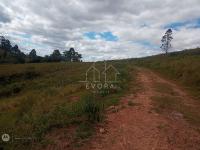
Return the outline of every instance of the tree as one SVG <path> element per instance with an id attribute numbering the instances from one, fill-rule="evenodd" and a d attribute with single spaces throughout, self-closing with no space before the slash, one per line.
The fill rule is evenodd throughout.
<path id="1" fill-rule="evenodd" d="M 29 54 L 29 57 L 32 58 L 36 58 L 37 56 L 35 48 L 34 50 L 33 48 Z"/>
<path id="2" fill-rule="evenodd" d="M 18 45 L 14 45 L 11 49 L 10 54 L 9 52 L 9 57 L 12 58 L 13 58 L 13 63 L 25 63 L 25 60 L 26 56 L 23 52 L 22 53 L 18 47 Z"/>
<path id="3" fill-rule="evenodd" d="M 50 61 L 50 57 L 47 55 L 45 55 L 43 60 L 45 61 L 43 62 L 49 62 Z"/>
<path id="4" fill-rule="evenodd" d="M 18 45 L 13 45 L 15 46 L 11 48 L 11 53 L 17 54 L 21 52 L 20 51 L 18 47 Z"/>
<path id="5" fill-rule="evenodd" d="M 62 58 L 61 54 L 59 50 L 54 50 L 50 57 L 51 57 L 51 61 L 61 61 L 62 59 Z"/>
<path id="6" fill-rule="evenodd" d="M 29 58 L 29 62 L 33 63 L 40 62 L 40 60 L 41 62 L 40 57 L 38 57 L 35 49 L 32 49 L 28 56 Z"/>
<path id="7" fill-rule="evenodd" d="M 59 50 L 54 50 L 52 54 L 48 56 L 47 54 L 45 57 L 37 56 L 36 50 L 34 49 L 32 49 L 30 53 L 26 55 L 19 49 L 18 45 L 16 45 L 12 46 L 10 41 L 3 36 L 0 36 L 0 63 L 22 63 L 29 62 L 33 63 L 40 62 L 54 62 L 65 61 L 76 62 L 81 61 L 82 55 L 75 51 L 74 48 L 70 48 L 67 52 L 67 50 L 63 52 L 63 55 L 61 54 Z"/>
<path id="8" fill-rule="evenodd" d="M 0 40 L 1 48 L 5 48 L 5 42 L 6 40 L 4 36 L 0 36 Z"/>
<path id="9" fill-rule="evenodd" d="M 82 56 L 82 55 L 75 51 L 74 48 L 70 48 L 69 51 L 65 51 L 63 52 L 64 58 L 65 61 L 76 62 L 81 60 Z"/>
<path id="10" fill-rule="evenodd" d="M 172 46 L 171 45 L 171 40 L 173 39 L 172 34 L 172 30 L 170 29 L 168 29 L 163 37 L 162 37 L 161 41 L 162 43 L 161 48 L 167 55 L 169 50 Z"/>
<path id="11" fill-rule="evenodd" d="M 74 61 L 75 57 L 75 52 L 74 48 L 70 48 L 69 52 L 70 54 L 70 61 Z"/>
<path id="12" fill-rule="evenodd" d="M 0 48 L 2 48 L 4 52 L 3 53 L 3 58 L 6 58 L 8 54 L 12 47 L 10 42 L 7 38 L 6 40 L 4 36 L 0 36 Z"/>
<path id="13" fill-rule="evenodd" d="M 4 36 L 0 36 L 0 42 L 1 46 L 0 46 L 3 50 L 2 49 L 3 53 L 2 58 L 5 58 L 7 55 L 7 50 L 5 48 L 5 42 L 6 40 Z"/>
<path id="14" fill-rule="evenodd" d="M 55 56 L 60 57 L 61 55 L 59 50 L 54 50 L 52 54 L 52 56 Z"/>
<path id="15" fill-rule="evenodd" d="M 2 35 L 0 38 L 1 39 L 1 43 L 0 44 L 1 44 L 1 48 L 2 48 L 8 51 L 10 50 L 12 46 L 11 45 L 10 41 L 7 39 L 5 39 Z"/>
<path id="16" fill-rule="evenodd" d="M 75 57 L 74 55 L 73 61 L 78 62 L 81 60 L 82 56 L 81 54 L 78 54 L 78 52 L 75 52 Z"/>
<path id="17" fill-rule="evenodd" d="M 71 61 L 71 55 L 70 51 L 65 50 L 63 53 L 64 59 L 66 61 Z"/>
<path id="18" fill-rule="evenodd" d="M 10 51 L 10 50 L 12 47 L 10 42 L 7 38 L 5 41 L 5 49 L 9 51 Z"/>

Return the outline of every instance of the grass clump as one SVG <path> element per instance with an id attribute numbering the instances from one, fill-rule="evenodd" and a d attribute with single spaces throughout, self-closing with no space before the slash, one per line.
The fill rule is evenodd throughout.
<path id="1" fill-rule="evenodd" d="M 98 100 L 94 99 L 94 97 L 90 94 L 86 94 L 82 96 L 80 100 L 72 104 L 71 107 L 70 115 L 74 117 L 80 117 L 84 120 L 91 122 L 100 122 L 102 119 L 104 107 L 104 104 Z"/>
<path id="2" fill-rule="evenodd" d="M 102 121 L 103 117 L 104 104 L 101 102 L 95 99 L 95 97 L 91 95 L 87 95 L 89 96 L 84 96 L 82 100 L 83 101 L 82 105 L 82 109 L 84 110 L 82 110 L 86 117 L 88 121 L 93 122 L 98 122 Z"/>

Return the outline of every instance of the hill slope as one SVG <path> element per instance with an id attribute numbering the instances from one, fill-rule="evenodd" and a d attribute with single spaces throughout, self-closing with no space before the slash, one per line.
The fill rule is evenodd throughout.
<path id="1" fill-rule="evenodd" d="M 197 97 L 200 97 L 200 49 L 198 48 L 196 49 L 186 50 L 182 51 L 169 53 L 166 57 L 166 55 L 159 55 L 138 59 L 134 59 L 130 62 L 132 62 L 137 65 L 149 68 L 155 71 L 172 80 L 176 81 L 181 84 L 190 91 Z"/>

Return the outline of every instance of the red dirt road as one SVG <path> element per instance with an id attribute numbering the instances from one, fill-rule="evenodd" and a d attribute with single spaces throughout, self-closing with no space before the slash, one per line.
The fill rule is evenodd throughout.
<path id="1" fill-rule="evenodd" d="M 153 87 L 156 82 L 167 84 L 176 92 L 173 96 L 181 97 L 186 103 L 188 100 L 188 105 L 193 103 L 191 98 L 183 91 L 179 87 L 172 83 L 162 78 L 148 70 L 139 69 L 137 81 L 142 85 L 142 90 L 135 95 L 130 89 L 130 94 L 122 98 L 120 106 L 117 108 L 124 108 L 119 110 L 119 111 L 115 113 L 108 113 L 105 125 L 103 128 L 106 130 L 106 133 L 98 133 L 92 138 L 90 142 L 81 148 L 79 149 L 88 150 L 200 150 L 200 134 L 199 129 L 186 122 L 182 115 L 182 114 L 174 112 L 168 115 L 159 114 L 154 111 L 152 102 L 151 97 L 164 94 L 156 91 Z M 129 101 L 138 104 L 133 106 L 128 105 Z"/>

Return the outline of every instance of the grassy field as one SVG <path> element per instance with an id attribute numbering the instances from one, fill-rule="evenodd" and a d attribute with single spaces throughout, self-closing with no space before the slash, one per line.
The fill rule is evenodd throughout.
<path id="1" fill-rule="evenodd" d="M 38 148 L 52 143 L 45 136 L 54 129 L 65 127 L 69 127 L 73 126 L 75 130 L 73 133 L 73 139 L 71 139 L 74 145 L 79 145 L 83 139 L 87 138 L 92 134 L 95 123 L 101 122 L 104 118 L 104 110 L 111 105 L 117 105 L 119 99 L 124 93 L 127 88 L 128 90 L 128 83 L 131 79 L 129 73 L 133 69 L 125 62 L 110 62 L 107 64 L 112 64 L 117 68 L 120 73 L 118 77 L 119 83 L 117 83 L 118 88 L 114 89 L 108 89 L 104 88 L 96 90 L 96 94 L 92 94 L 92 90 L 87 90 L 85 86 L 81 81 L 85 80 L 85 73 L 92 63 L 53 63 L 31 64 L 6 64 L 0 65 L 0 113 L 0 133 L 8 133 L 14 137 L 12 138 L 21 137 L 33 137 Z M 11 143 L 6 143 L 7 148 L 13 149 L 13 148 L 22 150 L 30 148 L 31 144 L 30 140 L 14 141 Z M 104 63 L 96 63 L 96 66 L 103 71 Z"/>

